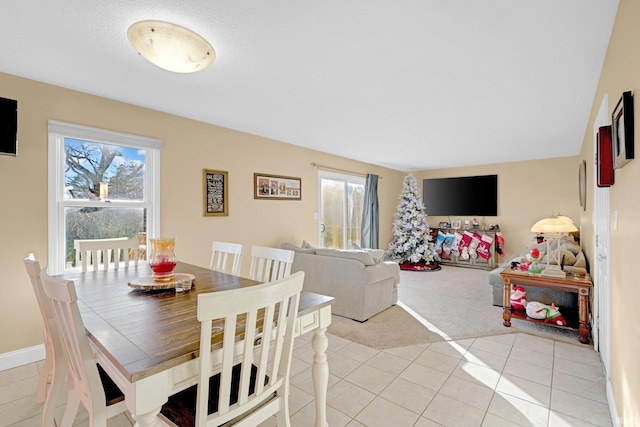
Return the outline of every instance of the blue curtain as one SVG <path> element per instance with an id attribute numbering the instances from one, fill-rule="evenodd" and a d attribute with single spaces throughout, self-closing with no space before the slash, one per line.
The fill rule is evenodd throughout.
<path id="1" fill-rule="evenodd" d="M 363 209 L 361 231 L 361 248 L 367 248 L 378 249 L 379 229 L 379 213 L 377 189 L 379 176 L 372 174 L 367 174 L 364 193 Z"/>

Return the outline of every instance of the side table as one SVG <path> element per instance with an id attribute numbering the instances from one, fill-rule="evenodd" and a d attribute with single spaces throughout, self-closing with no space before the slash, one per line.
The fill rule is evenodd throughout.
<path id="1" fill-rule="evenodd" d="M 507 268 L 501 274 L 504 286 L 503 303 L 503 325 L 507 327 L 511 327 L 511 317 L 557 327 L 556 323 L 545 323 L 539 320 L 528 318 L 524 312 L 512 312 L 510 299 L 512 288 L 517 285 L 540 287 L 575 293 L 578 295 L 579 325 L 577 330 L 579 341 L 584 344 L 589 344 L 591 335 L 588 324 L 589 320 L 589 293 L 592 286 L 591 280 L 588 274 L 576 278 L 572 277 L 562 278 L 548 277 L 532 274 L 519 270 Z M 568 326 L 562 328 L 576 329 L 572 327 Z"/>

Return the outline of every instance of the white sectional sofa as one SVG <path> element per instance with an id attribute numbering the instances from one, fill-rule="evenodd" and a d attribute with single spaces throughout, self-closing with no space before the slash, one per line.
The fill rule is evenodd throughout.
<path id="1" fill-rule="evenodd" d="M 292 272 L 305 271 L 305 277 L 303 290 L 335 297 L 331 313 L 362 322 L 396 303 L 398 297 L 397 286 L 400 282 L 399 267 L 397 263 L 382 260 L 383 251 L 361 250 L 348 251 L 344 250 L 314 248 L 310 247 L 302 248 L 289 243 L 284 243 L 280 247 L 295 251 Z"/>

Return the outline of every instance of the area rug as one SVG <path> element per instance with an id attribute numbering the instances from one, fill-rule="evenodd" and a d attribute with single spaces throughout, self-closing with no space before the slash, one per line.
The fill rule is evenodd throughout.
<path id="1" fill-rule="evenodd" d="M 332 321 L 327 332 L 372 348 L 379 349 L 394 348 L 415 345 L 444 340 L 442 336 L 430 330 L 401 306 L 397 305 L 391 307 L 372 317 L 365 322 L 361 322 L 335 315 L 332 316 Z"/>
<path id="2" fill-rule="evenodd" d="M 491 291 L 487 281 L 488 271 L 459 267 L 443 266 L 441 270 L 428 274 L 412 271 L 400 271 L 401 282 L 398 286 L 399 299 L 398 304 L 372 317 L 364 323 L 334 315 L 327 332 L 376 349 L 393 348 L 442 341 L 523 332 L 558 340 L 577 343 L 577 333 L 570 331 L 513 319 L 511 328 L 503 327 L 502 307 L 493 306 L 491 302 Z"/>

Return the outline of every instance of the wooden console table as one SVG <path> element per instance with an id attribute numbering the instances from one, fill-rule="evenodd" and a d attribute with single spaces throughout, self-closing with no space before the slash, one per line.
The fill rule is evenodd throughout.
<path id="1" fill-rule="evenodd" d="M 503 305 L 504 309 L 503 314 L 503 325 L 507 327 L 511 327 L 511 317 L 544 324 L 546 325 L 568 329 L 577 330 L 573 327 L 569 326 L 559 326 L 552 322 L 546 323 L 543 321 L 529 318 L 524 311 L 518 310 L 512 312 L 510 298 L 512 288 L 516 285 L 530 286 L 546 288 L 575 293 L 578 295 L 579 324 L 577 331 L 580 343 L 589 344 L 591 335 L 588 324 L 589 312 L 589 293 L 592 286 L 592 283 L 588 274 L 577 278 L 570 277 L 564 278 L 545 277 L 545 276 L 530 274 L 524 271 L 507 268 L 501 273 L 504 286 Z"/>

